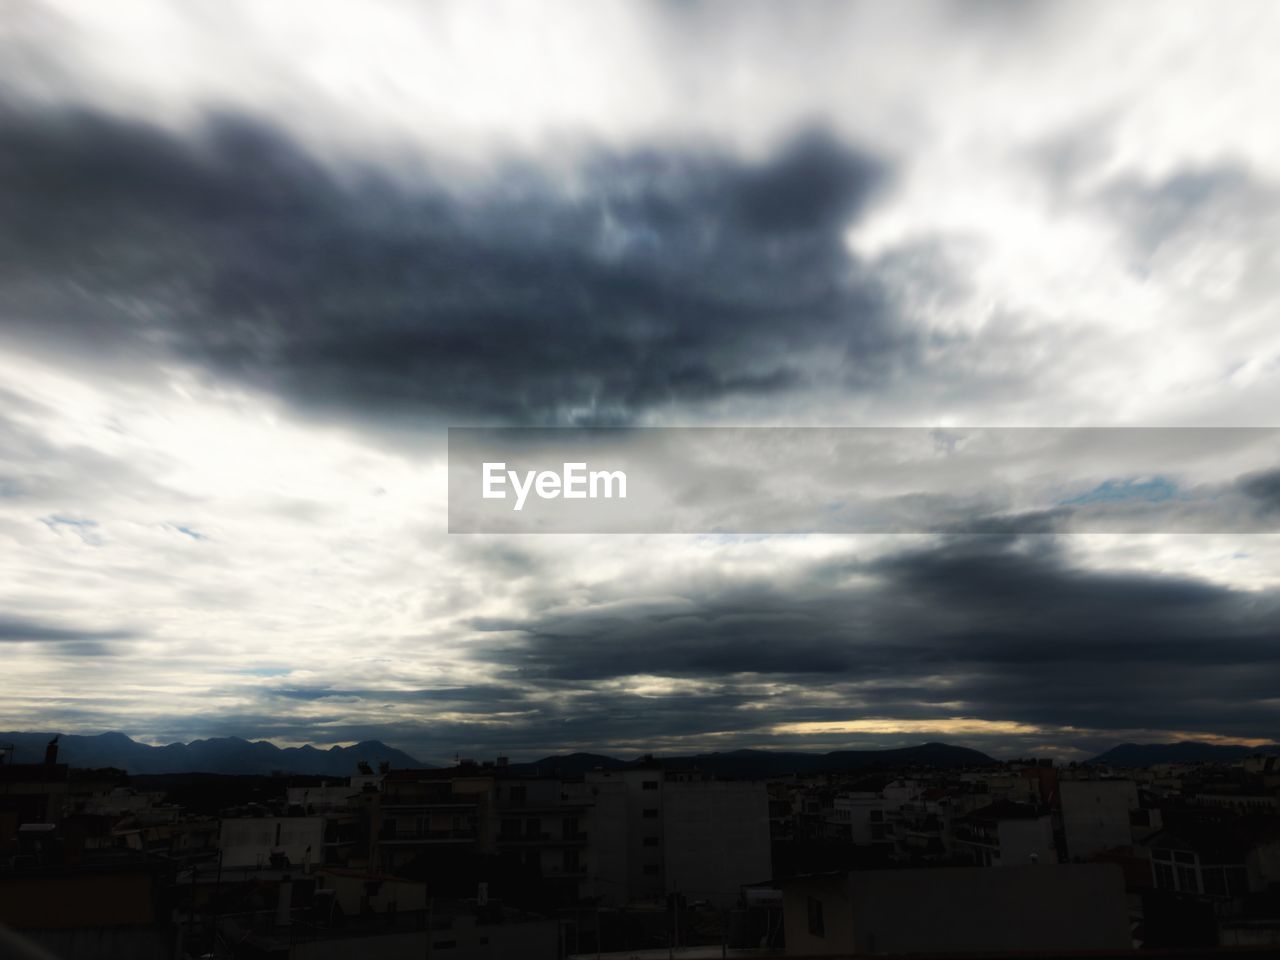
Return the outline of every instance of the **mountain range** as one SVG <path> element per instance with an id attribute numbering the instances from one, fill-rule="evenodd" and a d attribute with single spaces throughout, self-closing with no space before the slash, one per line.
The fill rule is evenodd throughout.
<path id="1" fill-rule="evenodd" d="M 76 767 L 116 767 L 134 774 L 205 773 L 266 775 L 275 772 L 346 777 L 356 772 L 359 760 L 374 766 L 384 760 L 396 769 L 433 767 L 377 740 L 324 750 L 311 746 L 281 748 L 267 741 L 250 741 L 236 737 L 216 738 L 158 746 L 142 744 L 119 732 L 92 735 L 59 735 L 58 761 Z M 719 777 L 744 778 L 910 766 L 954 767 L 988 765 L 997 762 L 977 750 L 939 743 L 928 743 L 917 746 L 887 750 L 843 751 L 821 754 L 759 750 L 743 750 L 662 758 L 668 764 L 693 766 Z M 575 753 L 510 764 L 511 771 L 532 775 L 578 776 L 591 769 L 620 769 L 643 763 L 643 759 L 626 760 L 590 753 Z M 14 762 L 40 763 L 53 733 L 0 732 L 0 743 L 15 746 Z"/>
<path id="2" fill-rule="evenodd" d="M 429 768 L 434 766 L 377 740 L 322 749 L 309 745 L 282 748 L 266 740 L 251 741 L 236 737 L 211 738 L 159 746 L 146 745 L 118 732 L 89 735 L 64 735 L 47 732 L 0 732 L 0 746 L 14 745 L 14 763 L 37 763 L 43 760 L 47 743 L 58 735 L 58 761 L 80 768 L 116 767 L 134 774 L 208 773 L 264 776 L 278 772 L 324 776 L 350 776 L 362 761 L 374 767 L 385 761 L 394 769 Z M 823 754 L 753 749 L 661 757 L 667 764 L 698 767 L 702 772 L 725 778 L 755 778 L 922 766 L 949 768 L 990 765 L 998 761 L 977 750 L 935 742 L 910 747 L 880 750 L 843 750 Z M 1123 767 L 1143 767 L 1161 763 L 1230 762 L 1257 752 L 1280 753 L 1280 744 L 1252 747 L 1188 742 L 1148 744 L 1122 743 L 1085 762 Z M 627 760 L 599 754 L 580 752 L 509 764 L 510 770 L 519 774 L 574 777 L 594 769 L 622 769 L 642 763 L 642 758 Z"/>
<path id="3" fill-rule="evenodd" d="M 1184 741 L 1173 743 L 1140 744 L 1123 743 L 1086 762 L 1092 764 L 1102 764 L 1125 767 L 1144 767 L 1161 763 L 1231 762 L 1256 753 L 1280 753 L 1280 744 L 1258 747 L 1214 744 L 1192 741 Z"/>
<path id="4" fill-rule="evenodd" d="M 695 766 L 704 773 L 725 778 L 759 778 L 797 774 L 801 775 L 916 766 L 947 768 L 990 765 L 998 762 L 980 751 L 941 743 L 927 743 L 918 746 L 882 750 L 840 751 L 823 754 L 746 749 L 733 751 L 661 757 L 665 764 L 676 766 Z M 511 768 L 523 773 L 548 775 L 577 776 L 591 769 L 622 769 L 644 763 L 642 759 L 627 761 L 595 754 L 576 753 L 549 757 L 526 763 L 510 764 Z"/>
<path id="5" fill-rule="evenodd" d="M 311 746 L 281 748 L 267 741 L 249 741 L 236 737 L 214 738 L 157 746 L 140 743 L 122 733 L 110 732 L 96 735 L 58 735 L 58 761 L 74 767 L 91 768 L 114 767 L 136 774 L 156 774 L 186 772 L 266 775 L 278 771 L 302 774 L 348 776 L 357 772 L 357 762 L 364 761 L 375 767 L 383 760 L 394 768 L 430 767 L 405 753 L 378 741 L 367 741 L 346 747 L 337 746 L 324 750 Z M 14 763 L 38 763 L 44 759 L 46 744 L 56 735 L 52 733 L 0 732 L 0 745 L 14 745 Z"/>

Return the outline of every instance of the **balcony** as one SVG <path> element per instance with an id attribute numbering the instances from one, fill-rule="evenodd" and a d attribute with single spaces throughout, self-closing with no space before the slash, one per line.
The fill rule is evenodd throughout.
<path id="1" fill-rule="evenodd" d="M 456 798 L 436 799 L 425 797 L 406 796 L 388 798 L 381 803 L 381 809 L 387 811 L 440 810 L 474 811 L 478 805 L 474 802 L 466 802 Z"/>
<path id="2" fill-rule="evenodd" d="M 988 847 L 994 849 L 998 847 L 998 840 L 982 831 L 971 828 L 958 826 L 953 829 L 953 838 L 957 842 Z"/>
<path id="3" fill-rule="evenodd" d="M 551 841 L 551 834 L 543 832 L 524 832 L 516 833 L 499 833 L 496 839 L 499 844 L 521 844 L 544 843 Z"/>
<path id="4" fill-rule="evenodd" d="M 558 833 L 543 832 L 497 833 L 496 842 L 501 845 L 537 844 L 554 846 L 559 845 L 582 845 L 588 842 L 588 834 L 582 830 L 570 833 L 556 832 Z"/>
<path id="5" fill-rule="evenodd" d="M 525 814 L 571 814 L 583 812 L 589 809 L 590 805 L 586 803 L 535 799 L 527 800 L 499 799 L 494 804 L 494 809 L 503 812 Z"/>
<path id="6" fill-rule="evenodd" d="M 475 842 L 478 838 L 476 830 L 460 829 L 418 830 L 404 830 L 388 829 L 384 826 L 378 836 L 379 844 L 390 845 L 439 844 Z"/>

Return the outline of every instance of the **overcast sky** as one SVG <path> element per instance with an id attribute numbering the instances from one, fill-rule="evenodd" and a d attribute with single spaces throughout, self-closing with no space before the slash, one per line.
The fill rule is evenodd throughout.
<path id="1" fill-rule="evenodd" d="M 1274 535 L 1022 536 L 448 536 L 443 436 L 449 425 L 1274 426 L 1280 399 L 1280 128 L 1280 10 L 1271 2 L 642 3 L 0 2 L 0 729 L 124 732 L 151 743 L 227 734 L 324 745 L 377 737 L 426 759 L 587 749 L 616 754 L 769 746 L 820 750 L 948 740 L 1004 755 L 1087 757 L 1120 740 L 1280 740 L 1280 543 Z M 1280 510 L 1280 480 L 1271 473 L 1257 489 Z"/>

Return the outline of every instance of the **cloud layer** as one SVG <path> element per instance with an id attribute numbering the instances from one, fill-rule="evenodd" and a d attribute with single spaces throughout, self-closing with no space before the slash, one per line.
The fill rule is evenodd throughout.
<path id="1" fill-rule="evenodd" d="M 0 31 L 0 583 L 8 728 L 120 729 L 155 741 L 225 733 L 328 744 L 377 737 L 428 759 L 466 752 L 893 744 L 946 738 L 1000 753 L 1046 751 L 1074 758 L 1118 739 L 1276 739 L 1279 555 L 1270 535 L 1084 536 L 1026 535 L 899 537 L 449 537 L 444 531 L 446 424 L 1271 426 L 1280 398 L 1276 229 L 1280 219 L 1280 129 L 1271 121 L 1280 21 L 1270 4 L 1036 4 L 725 4 L 370 4 L 109 5 L 18 0 Z M 1264 512 L 1275 499 L 1274 465 L 1262 465 L 1224 490 Z"/>

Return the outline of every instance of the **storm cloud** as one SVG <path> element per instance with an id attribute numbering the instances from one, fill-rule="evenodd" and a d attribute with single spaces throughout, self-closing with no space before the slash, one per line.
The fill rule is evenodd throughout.
<path id="1" fill-rule="evenodd" d="M 450 185 L 429 171 L 405 184 L 373 167 L 331 170 L 278 130 L 242 116 L 211 116 L 187 139 L 145 123 L 80 111 L 41 113 L 12 110 L 0 116 L 0 250 L 5 314 L 34 337 L 111 352 L 120 363 L 182 359 L 304 404 L 378 415 L 511 423 L 627 422 L 652 410 L 812 388 L 826 378 L 869 390 L 919 360 L 915 334 L 896 324 L 888 296 L 872 271 L 848 254 L 843 233 L 889 177 L 887 164 L 812 130 L 753 163 L 710 150 L 584 151 L 566 180 L 514 158 L 473 182 Z"/>
<path id="2" fill-rule="evenodd" d="M 761 684 L 784 684 L 800 699 L 787 713 L 792 720 L 851 719 L 856 716 L 994 717 L 1042 726 L 1046 731 L 1075 724 L 1127 729 L 1159 728 L 1170 723 L 1247 733 L 1275 731 L 1278 718 L 1269 683 L 1280 663 L 1280 595 L 1237 591 L 1191 578 L 1077 569 L 1052 537 L 966 536 L 869 560 L 825 560 L 770 582 L 748 581 L 718 592 L 702 588 L 644 608 L 610 600 L 567 614 L 548 613 L 519 624 L 484 624 L 520 638 L 495 661 L 516 666 L 520 676 L 580 684 L 644 674 L 710 682 L 732 678 L 721 692 Z M 846 691 L 846 700 L 804 709 L 803 690 Z"/>

